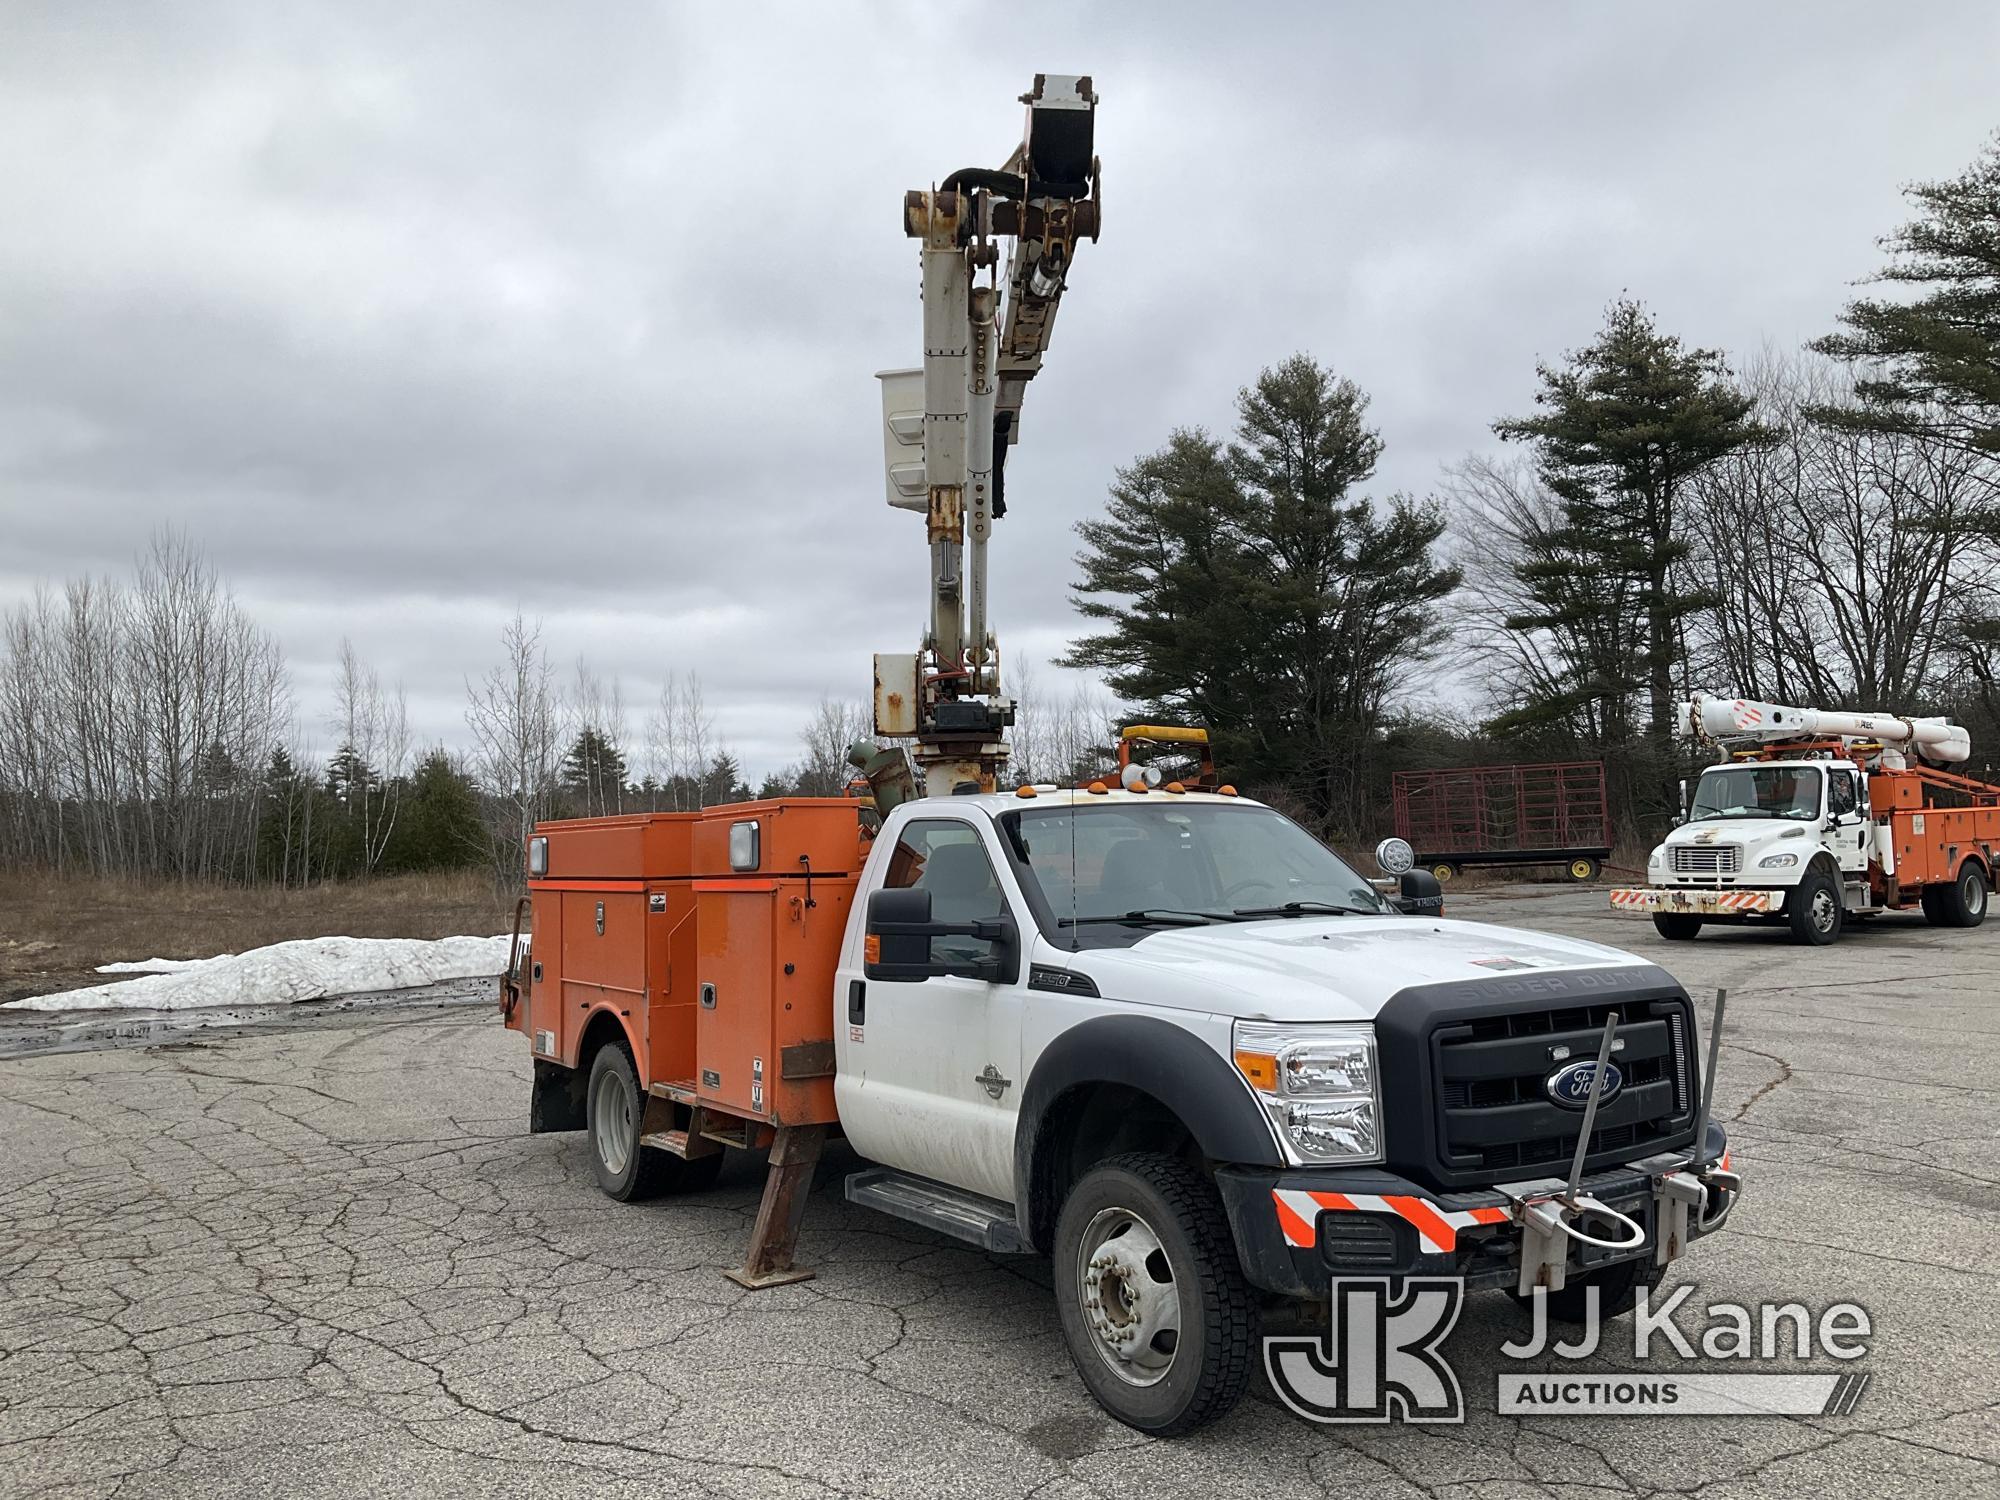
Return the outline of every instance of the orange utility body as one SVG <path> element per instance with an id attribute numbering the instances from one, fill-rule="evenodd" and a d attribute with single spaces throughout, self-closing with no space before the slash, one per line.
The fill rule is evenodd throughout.
<path id="1" fill-rule="evenodd" d="M 528 884 L 531 921 L 528 959 L 506 1011 L 504 1024 L 529 1036 L 535 1058 L 575 1068 L 593 1028 L 617 1025 L 628 1043 L 642 1085 L 652 1096 L 773 1127 L 834 1122 L 834 988 L 841 943 L 867 849 L 861 803 L 847 798 L 788 798 L 720 806 L 696 812 L 643 814 L 540 823 L 533 837 L 547 842 Z M 755 866 L 732 867 L 731 831 L 754 827 Z"/>
<path id="2" fill-rule="evenodd" d="M 1967 857 L 1975 856 L 1992 872 L 1996 848 L 2000 846 L 2000 787 L 1917 763 L 1896 770 L 1879 765 L 1880 745 L 1833 740 L 1775 743 L 1732 752 L 1730 762 L 1789 761 L 1818 756 L 1855 763 L 1867 781 L 1871 819 L 1889 829 L 1895 869 L 1886 875 L 1880 862 L 1871 863 L 1870 884 L 1875 903 L 1892 909 L 1916 905 L 1924 886 L 1952 882 Z"/>

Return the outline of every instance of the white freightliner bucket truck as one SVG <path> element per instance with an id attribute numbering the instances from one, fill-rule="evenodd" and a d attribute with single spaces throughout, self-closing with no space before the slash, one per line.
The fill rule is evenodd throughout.
<path id="1" fill-rule="evenodd" d="M 1971 927 L 1984 921 L 2000 837 L 2000 788 L 1954 771 L 1971 755 L 1967 731 L 1946 719 L 1823 710 L 1698 694 L 1684 706 L 1683 730 L 1721 757 L 1695 780 L 1685 817 L 1649 855 L 1646 886 L 1614 889 L 1608 897 L 1614 910 L 1651 916 L 1659 935 L 1672 942 L 1692 939 L 1707 924 L 1781 923 L 1798 942 L 1821 946 L 1836 940 L 1847 922 L 1892 911 L 1919 910 L 1936 926 Z"/>

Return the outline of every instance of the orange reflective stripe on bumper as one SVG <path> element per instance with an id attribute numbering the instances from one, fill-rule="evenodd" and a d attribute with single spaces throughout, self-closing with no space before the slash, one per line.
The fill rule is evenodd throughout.
<path id="1" fill-rule="evenodd" d="M 1380 1196 L 1286 1189 L 1272 1189 L 1275 1210 L 1287 1243 L 1297 1248 L 1309 1248 L 1316 1244 L 1318 1212 L 1325 1211 L 1387 1212 L 1403 1219 L 1414 1227 L 1426 1253 L 1439 1254 L 1455 1251 L 1458 1231 L 1473 1226 L 1508 1222 L 1510 1215 L 1504 1207 L 1493 1206 L 1462 1210 L 1446 1210 L 1424 1198 L 1408 1195 Z"/>

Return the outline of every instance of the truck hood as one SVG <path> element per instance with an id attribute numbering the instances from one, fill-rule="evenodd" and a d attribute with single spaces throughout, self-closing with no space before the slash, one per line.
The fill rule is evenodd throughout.
<path id="1" fill-rule="evenodd" d="M 1298 1020 L 1371 1020 L 1394 995 L 1411 986 L 1512 977 L 1525 979 L 1534 972 L 1638 966 L 1646 961 L 1604 945 L 1473 922 L 1403 916 L 1291 918 L 1159 931 L 1126 948 L 1091 949 L 1059 955 L 1064 966 L 1093 978 L 1101 995 L 1249 1019 Z"/>

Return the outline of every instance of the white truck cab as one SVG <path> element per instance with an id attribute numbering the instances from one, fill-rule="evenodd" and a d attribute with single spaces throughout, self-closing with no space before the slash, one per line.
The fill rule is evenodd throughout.
<path id="1" fill-rule="evenodd" d="M 1685 991 L 1660 968 L 1599 944 L 1399 911 L 1379 890 L 1290 820 L 1251 799 L 1219 794 L 1051 788 L 911 801 L 888 816 L 864 869 L 838 968 L 835 1084 L 841 1131 L 871 1166 L 848 1181 L 849 1198 L 998 1250 L 1052 1253 L 1058 1304 L 1077 1369 L 1107 1410 L 1151 1432 L 1182 1431 L 1221 1412 L 1241 1393 L 1260 1300 L 1325 1298 L 1334 1277 L 1439 1274 L 1516 1289 L 1553 1288 L 1573 1316 L 1589 1283 L 1619 1312 L 1692 1237 L 1720 1225 L 1735 1197 L 1721 1128 L 1707 1123 L 1699 1144 L 1694 1020 Z M 1618 1040 L 1583 1165 L 1585 1193 L 1636 1231 L 1611 1251 L 1526 1234 L 1526 1207 L 1560 1188 L 1575 1149 L 1599 1036 L 1615 1012 Z M 1692 1222 L 1674 1219 L 1660 1183 L 1687 1168 L 1719 1175 Z"/>
<path id="2" fill-rule="evenodd" d="M 1707 768 L 1695 782 L 1687 816 L 1648 857 L 1648 887 L 1659 892 L 1653 912 L 1656 929 L 1672 941 L 1694 935 L 1705 920 L 1766 916 L 1788 918 L 1807 942 L 1824 941 L 1838 931 L 1843 905 L 1861 905 L 1871 861 L 1882 858 L 1878 842 L 1889 830 L 1870 818 L 1867 778 L 1853 763 L 1821 760 L 1743 760 Z M 1851 883 L 1857 900 L 1843 899 Z"/>

